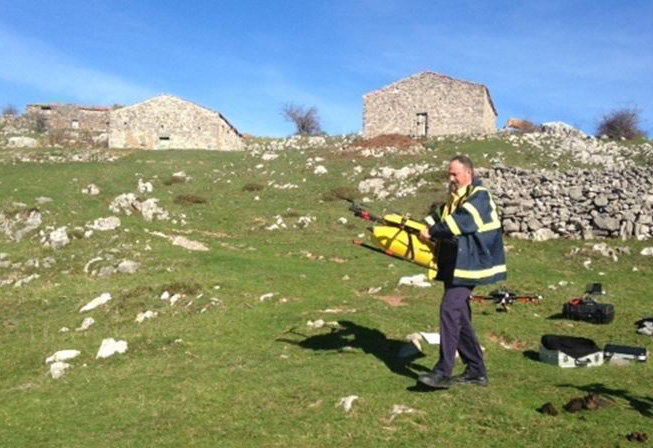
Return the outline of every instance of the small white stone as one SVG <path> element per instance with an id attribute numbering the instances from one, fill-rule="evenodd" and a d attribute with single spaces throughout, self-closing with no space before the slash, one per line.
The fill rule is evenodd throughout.
<path id="1" fill-rule="evenodd" d="M 268 293 L 261 295 L 259 298 L 260 301 L 263 302 L 268 300 L 272 298 L 275 294 L 276 293 Z"/>
<path id="2" fill-rule="evenodd" d="M 126 352 L 128 348 L 127 342 L 123 340 L 116 340 L 112 338 L 108 338 L 103 340 L 96 356 L 96 359 L 103 358 L 107 358 L 117 353 L 122 354 Z"/>
<path id="3" fill-rule="evenodd" d="M 91 327 L 95 322 L 95 320 L 91 317 L 86 317 L 82 322 L 80 326 L 75 330 L 78 331 L 85 331 Z"/>
<path id="4" fill-rule="evenodd" d="M 350 412 L 352 408 L 354 401 L 358 400 L 360 398 L 356 395 L 351 395 L 346 397 L 342 397 L 336 406 L 337 407 L 342 406 L 345 411 L 346 412 Z"/>
<path id="5" fill-rule="evenodd" d="M 50 373 L 52 378 L 54 379 L 58 379 L 62 377 L 67 369 L 71 367 L 71 365 L 67 363 L 63 362 L 55 362 L 50 365 Z"/>
<path id="6" fill-rule="evenodd" d="M 81 308 L 79 312 L 81 313 L 92 310 L 99 306 L 103 305 L 112 300 L 110 293 L 103 293 L 91 301 Z"/>
<path id="7" fill-rule="evenodd" d="M 153 318 L 157 316 L 158 312 L 147 310 L 147 311 L 139 313 L 138 314 L 135 320 L 139 324 L 145 321 L 145 320 Z"/>
<path id="8" fill-rule="evenodd" d="M 68 360 L 73 359 L 78 356 L 81 352 L 77 350 L 69 349 L 61 350 L 56 352 L 52 355 L 45 359 L 45 363 L 48 364 L 55 362 L 67 361 Z"/>

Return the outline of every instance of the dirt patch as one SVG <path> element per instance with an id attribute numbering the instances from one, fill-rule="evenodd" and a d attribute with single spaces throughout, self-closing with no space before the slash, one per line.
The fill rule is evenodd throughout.
<path id="1" fill-rule="evenodd" d="M 373 296 L 374 299 L 380 300 L 393 307 L 396 307 L 407 306 L 407 303 L 404 302 L 404 296 L 396 295 L 387 295 L 385 296 Z"/>
<path id="2" fill-rule="evenodd" d="M 422 147 L 422 143 L 418 140 L 405 135 L 395 134 L 385 134 L 367 139 L 361 138 L 355 140 L 348 148 L 382 148 L 393 147 L 402 150 L 412 149 L 416 147 Z"/>
<path id="3" fill-rule="evenodd" d="M 180 183 L 185 183 L 186 180 L 182 177 L 176 176 L 171 176 L 163 181 L 163 184 L 167 186 Z"/>
<path id="4" fill-rule="evenodd" d="M 190 194 L 186 195 L 179 195 L 174 198 L 174 203 L 181 205 L 186 205 L 205 204 L 207 201 L 207 199 L 197 195 Z"/>
<path id="5" fill-rule="evenodd" d="M 502 335 L 491 332 L 488 336 L 488 339 L 493 342 L 498 344 L 502 347 L 508 350 L 512 350 L 521 351 L 528 347 L 528 343 L 517 339 L 509 339 Z"/>

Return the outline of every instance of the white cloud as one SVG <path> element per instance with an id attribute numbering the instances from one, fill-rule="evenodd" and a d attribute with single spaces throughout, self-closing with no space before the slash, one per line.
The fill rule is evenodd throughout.
<path id="1" fill-rule="evenodd" d="M 72 60 L 57 50 L 38 40 L 20 35 L 0 26 L 0 61 L 0 79 L 10 83 L 27 86 L 46 92 L 82 102 L 107 104 L 114 103 L 134 103 L 156 94 L 147 87 L 136 84 L 115 75 L 91 68 Z"/>

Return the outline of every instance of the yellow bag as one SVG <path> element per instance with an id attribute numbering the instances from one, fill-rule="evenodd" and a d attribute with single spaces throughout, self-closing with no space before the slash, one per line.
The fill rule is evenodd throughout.
<path id="1" fill-rule="evenodd" d="M 405 258 L 429 269 L 429 279 L 435 278 L 437 271 L 437 247 L 432 243 L 425 243 L 420 240 L 417 235 L 421 230 L 427 228 L 426 224 L 421 223 L 396 214 L 384 215 L 383 219 L 389 223 L 396 223 L 398 227 L 378 225 L 372 227 L 372 239 L 375 244 L 391 254 Z"/>

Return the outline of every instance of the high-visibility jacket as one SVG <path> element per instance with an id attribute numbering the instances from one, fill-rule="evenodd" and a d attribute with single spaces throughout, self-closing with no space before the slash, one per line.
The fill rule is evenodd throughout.
<path id="1" fill-rule="evenodd" d="M 501 223 L 494 203 L 489 192 L 477 179 L 463 192 L 462 197 L 445 205 L 440 214 L 433 214 L 426 218 L 432 240 L 439 245 L 437 279 L 453 285 L 470 286 L 494 283 L 506 279 L 506 265 Z"/>

